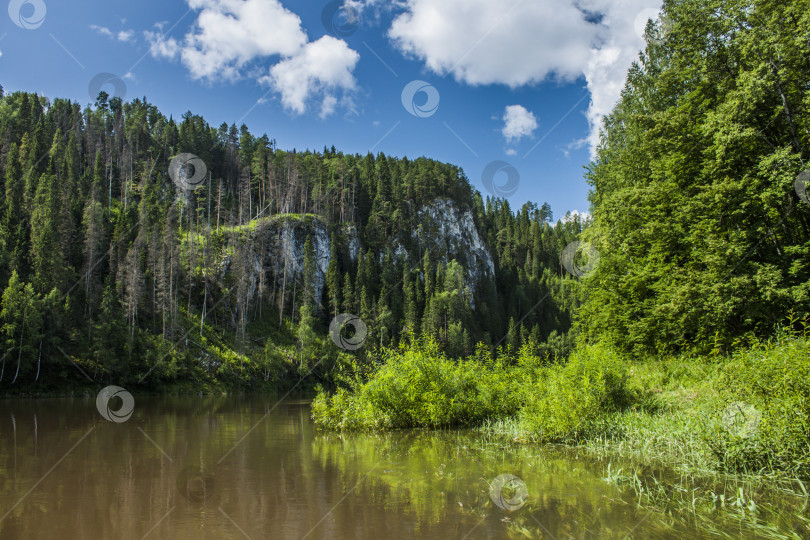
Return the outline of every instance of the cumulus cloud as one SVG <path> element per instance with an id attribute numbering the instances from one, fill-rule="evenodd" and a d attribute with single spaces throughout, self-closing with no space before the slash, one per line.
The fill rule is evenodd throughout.
<path id="1" fill-rule="evenodd" d="M 189 7 L 200 10 L 193 31 L 186 35 L 184 47 L 181 52 L 182 60 L 194 78 L 236 78 L 241 68 L 256 58 L 278 55 L 290 56 L 296 53 L 307 41 L 298 16 L 285 8 L 276 0 L 188 0 Z"/>
<path id="2" fill-rule="evenodd" d="M 564 223 L 568 223 L 573 222 L 576 218 L 581 222 L 589 221 L 592 217 L 590 213 L 586 212 L 582 212 L 575 209 L 575 210 L 567 212 L 565 216 L 560 220 Z"/>
<path id="3" fill-rule="evenodd" d="M 144 32 L 154 58 L 179 59 L 194 79 L 208 82 L 233 81 L 250 74 L 261 73 L 257 80 L 271 86 L 278 94 L 284 107 L 297 114 L 304 113 L 312 99 L 320 96 L 320 115 L 325 116 L 332 114 L 348 92 L 355 88 L 354 68 L 360 56 L 343 41 L 329 36 L 309 42 L 298 15 L 288 10 L 277 0 L 186 0 L 189 6 L 199 12 L 192 28 L 180 41 L 157 32 Z"/>
<path id="4" fill-rule="evenodd" d="M 95 25 L 90 25 L 89 28 L 100 35 L 107 37 L 111 39 L 116 39 L 121 42 L 129 42 L 134 40 L 135 32 L 130 29 L 126 29 L 116 32 L 114 32 L 107 27 Z"/>
<path id="5" fill-rule="evenodd" d="M 89 27 L 96 32 L 101 35 L 112 38 L 114 36 L 113 35 L 112 31 L 108 28 L 96 25 L 90 25 Z"/>
<path id="6" fill-rule="evenodd" d="M 608 0 L 606 6 L 600 6 L 604 14 L 602 24 L 610 30 L 604 37 L 599 48 L 595 48 L 587 64 L 583 70 L 591 96 L 587 116 L 591 127 L 587 140 L 593 159 L 595 149 L 599 142 L 599 133 L 604 116 L 610 113 L 620 98 L 625 81 L 627 71 L 634 61 L 638 60 L 639 51 L 644 47 L 644 30 L 649 19 L 656 19 L 660 10 L 660 2 L 645 0 L 632 0 L 613 4 Z M 597 6 L 602 0 L 592 0 Z"/>
<path id="7" fill-rule="evenodd" d="M 321 107 L 321 111 L 319 116 L 323 119 L 333 114 L 336 108 L 338 100 L 335 96 L 327 95 L 324 99 Z"/>
<path id="8" fill-rule="evenodd" d="M 538 82 L 553 74 L 564 80 L 573 80 L 581 74 L 581 67 L 587 62 L 595 33 L 593 25 L 586 22 L 581 11 L 568 1 L 521 1 L 505 3 L 486 0 L 406 0 L 407 10 L 395 18 L 388 35 L 403 52 L 424 60 L 428 68 L 437 73 L 453 75 L 456 79 L 471 84 L 485 84 L 500 83 L 515 87 Z"/>
<path id="9" fill-rule="evenodd" d="M 536 84 L 549 78 L 568 83 L 583 77 L 592 96 L 587 115 L 591 128 L 588 140 L 592 150 L 598 142 L 598 132 L 604 115 L 610 112 L 620 96 L 627 70 L 644 46 L 643 35 L 637 28 L 659 9 L 660 0 L 564 0 L 492 2 L 488 0 L 389 0 L 403 10 L 395 17 L 387 35 L 403 53 L 423 61 L 427 68 L 439 75 L 450 75 L 457 80 L 472 85 L 503 84 L 513 88 Z"/>
<path id="10" fill-rule="evenodd" d="M 321 116 L 327 116 L 333 112 L 338 100 L 330 91 L 339 89 L 350 90 L 354 88 L 355 82 L 352 72 L 359 58 L 358 53 L 348 47 L 345 42 L 330 36 L 324 36 L 318 40 L 307 44 L 294 56 L 280 62 L 271 68 L 268 76 L 262 78 L 262 82 L 269 84 L 280 94 L 282 103 L 288 109 L 299 114 L 305 112 L 307 98 L 314 93 L 325 92 L 325 97 L 322 103 Z"/>
<path id="11" fill-rule="evenodd" d="M 519 140 L 524 137 L 530 137 L 538 127 L 537 119 L 533 113 L 520 105 L 512 105 L 506 107 L 503 117 L 504 125 L 502 129 L 502 133 L 508 143 Z"/>
<path id="12" fill-rule="evenodd" d="M 182 46 L 173 38 L 166 38 L 161 34 L 149 31 L 145 31 L 144 36 L 149 44 L 149 52 L 154 58 L 161 59 L 168 59 L 172 60 L 178 57 Z"/>

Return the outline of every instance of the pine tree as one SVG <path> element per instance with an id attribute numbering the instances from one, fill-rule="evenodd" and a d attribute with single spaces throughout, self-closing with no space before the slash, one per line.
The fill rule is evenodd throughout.
<path id="1" fill-rule="evenodd" d="M 357 307 L 352 280 L 348 271 L 344 275 L 342 295 L 343 299 L 342 310 L 346 313 L 354 313 L 357 311 Z"/>
<path id="2" fill-rule="evenodd" d="M 31 219 L 31 255 L 34 274 L 34 282 L 40 291 L 49 291 L 58 284 L 63 265 L 58 239 L 59 222 L 58 224 L 56 177 L 52 174 L 43 174 L 39 181 L 33 203 Z"/>
<path id="3" fill-rule="evenodd" d="M 315 323 L 315 318 L 313 315 L 313 308 L 310 304 L 304 303 L 299 310 L 300 316 L 297 333 L 299 352 L 299 375 L 304 376 L 309 374 L 309 361 L 315 356 L 317 348 L 317 335 L 314 329 Z"/>
<path id="4" fill-rule="evenodd" d="M 315 253 L 311 236 L 308 235 L 305 241 L 304 246 L 303 284 L 302 305 L 309 306 L 310 310 L 314 311 L 316 302 L 320 303 L 320 300 L 315 298 L 315 282 L 316 276 Z"/>
<path id="5" fill-rule="evenodd" d="M 41 328 L 42 317 L 41 302 L 32 285 L 22 282 L 16 271 L 12 273 L 7 286 L 3 292 L 0 313 L 0 320 L 2 324 L 0 328 L 0 335 L 3 341 L 2 367 L 0 367 L 0 381 L 3 380 L 7 360 L 16 361 L 16 368 L 14 374 L 9 373 L 12 383 L 16 381 L 21 372 L 21 365 L 26 364 L 22 369 L 23 374 L 31 370 L 42 337 Z"/>
<path id="6" fill-rule="evenodd" d="M 404 312 L 403 314 L 405 327 L 410 328 L 410 330 L 415 332 L 419 328 L 418 313 L 418 305 L 415 291 L 416 287 L 411 277 L 411 270 L 406 267 L 403 272 L 403 282 L 402 286 L 404 295 Z"/>
<path id="7" fill-rule="evenodd" d="M 341 284 L 339 268 L 338 254 L 336 237 L 332 233 L 330 241 L 330 259 L 327 268 L 325 281 L 328 297 L 328 304 L 333 317 L 337 316 L 340 312 L 341 298 Z"/>
<path id="8" fill-rule="evenodd" d="M 27 234 L 23 214 L 23 203 L 24 187 L 22 169 L 17 144 L 12 142 L 7 158 L 5 182 L 5 196 L 0 207 L 0 248 L 0 278 L 7 282 L 9 276 L 13 272 L 23 275 L 26 269 L 25 262 Z"/>

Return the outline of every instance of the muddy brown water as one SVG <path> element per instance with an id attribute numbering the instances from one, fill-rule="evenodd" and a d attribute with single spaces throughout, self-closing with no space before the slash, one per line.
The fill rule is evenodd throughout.
<path id="1" fill-rule="evenodd" d="M 104 419 L 93 399 L 0 400 L 0 539 L 247 539 L 552 538 L 685 538 L 710 537 L 688 521 L 674 519 L 664 510 L 637 504 L 636 493 L 606 480 L 610 470 L 633 467 L 632 463 L 556 447 L 504 446 L 474 431 L 409 431 L 381 434 L 341 434 L 320 432 L 311 421 L 309 400 L 268 397 L 135 397 L 131 417 Z M 730 537 L 754 537 L 727 523 L 720 530 Z M 122 403 L 112 400 L 112 412 Z"/>

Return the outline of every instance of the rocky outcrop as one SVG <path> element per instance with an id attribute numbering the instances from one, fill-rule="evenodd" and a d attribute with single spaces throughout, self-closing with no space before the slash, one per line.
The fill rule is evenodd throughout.
<path id="1" fill-rule="evenodd" d="M 494 277 L 495 272 L 493 260 L 476 228 L 471 209 L 460 209 L 454 202 L 448 199 L 438 199 L 421 208 L 417 213 L 419 224 L 412 232 L 413 239 L 419 244 L 421 253 L 427 248 L 439 260 L 446 262 L 455 258 L 467 271 L 467 283 L 473 291 L 485 276 Z"/>
<path id="2" fill-rule="evenodd" d="M 261 271 L 269 272 L 269 278 L 283 279 L 286 272 L 288 283 L 304 274 L 304 247 L 307 237 L 311 237 L 315 258 L 315 278 L 314 285 L 316 298 L 320 298 L 324 287 L 326 273 L 330 258 L 330 235 L 327 225 L 314 215 L 301 218 L 283 217 L 260 224 L 256 229 L 254 235 L 254 247 L 262 251 L 264 264 Z"/>
<path id="3" fill-rule="evenodd" d="M 329 226 L 315 215 L 283 215 L 259 221 L 253 228 L 237 228 L 228 233 L 246 250 L 239 260 L 244 261 L 238 271 L 234 266 L 231 255 L 226 252 L 221 265 L 222 280 L 232 270 L 243 277 L 247 298 L 254 298 L 258 292 L 260 283 L 264 283 L 265 290 L 273 288 L 273 279 L 279 291 L 284 285 L 291 291 L 297 280 L 300 284 L 304 272 L 305 246 L 307 236 L 312 240 L 315 263 L 314 288 L 317 299 L 322 298 L 327 270 L 331 256 L 331 242 Z M 345 241 L 350 257 L 355 260 L 359 252 L 359 239 L 356 227 L 348 225 L 341 228 L 340 237 Z"/>
<path id="4" fill-rule="evenodd" d="M 316 216 L 284 215 L 261 221 L 253 229 L 239 229 L 240 241 L 247 242 L 248 253 L 244 254 L 248 297 L 253 297 L 256 293 L 263 274 L 265 287 L 272 287 L 272 279 L 276 280 L 279 287 L 286 278 L 288 288 L 303 276 L 304 264 L 304 246 L 308 236 L 312 241 L 316 264 L 314 285 L 316 298 L 322 298 L 331 252 L 331 233 L 328 225 Z M 395 257 L 403 257 L 413 266 L 420 265 L 423 252 L 428 251 L 434 260 L 445 263 L 452 259 L 457 260 L 467 272 L 467 284 L 473 292 L 482 279 L 495 276 L 493 260 L 476 228 L 471 210 L 460 208 L 450 199 L 438 199 L 417 211 L 417 225 L 412 231 L 410 239 L 391 239 L 389 245 Z M 337 237 L 341 243 L 339 250 L 348 254 L 353 262 L 360 254 L 360 241 L 358 231 L 354 225 L 344 224 L 337 228 Z M 229 257 L 222 264 L 223 274 L 232 266 Z M 412 245 L 411 252 L 405 247 L 406 243 Z"/>

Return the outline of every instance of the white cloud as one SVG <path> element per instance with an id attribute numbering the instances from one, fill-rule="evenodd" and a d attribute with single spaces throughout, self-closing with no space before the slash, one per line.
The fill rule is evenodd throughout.
<path id="1" fill-rule="evenodd" d="M 587 212 L 582 212 L 575 209 L 575 210 L 567 212 L 565 216 L 560 220 L 565 223 L 573 222 L 576 217 L 582 222 L 587 221 L 591 219 L 591 214 Z"/>
<path id="2" fill-rule="evenodd" d="M 660 0 L 631 0 L 613 4 L 608 0 L 590 0 L 596 4 L 607 1 L 604 11 L 603 24 L 610 30 L 599 48 L 592 51 L 592 56 L 583 70 L 591 96 L 587 115 L 591 129 L 587 139 L 591 152 L 591 158 L 595 157 L 594 151 L 599 142 L 599 132 L 604 116 L 610 113 L 620 98 L 625 82 L 627 70 L 638 59 L 639 51 L 645 46 L 643 32 L 648 19 L 654 17 L 660 7 Z"/>
<path id="3" fill-rule="evenodd" d="M 517 150 L 515 149 L 510 148 L 506 150 L 505 153 L 508 156 L 513 156 L 517 155 Z"/>
<path id="4" fill-rule="evenodd" d="M 309 42 L 298 15 L 288 10 L 277 0 L 186 0 L 191 9 L 200 10 L 193 26 L 182 39 L 167 38 L 157 32 L 144 32 L 154 58 L 179 59 L 188 70 L 193 79 L 209 82 L 232 81 L 244 77 L 256 77 L 261 83 L 270 85 L 279 95 L 283 106 L 294 113 L 302 114 L 316 97 L 320 98 L 319 114 L 323 117 L 333 114 L 339 104 L 351 108 L 351 101 L 345 95 L 356 87 L 353 71 L 360 56 L 343 41 L 329 36 Z"/>
<path id="5" fill-rule="evenodd" d="M 179 43 L 173 38 L 165 38 L 160 34 L 149 31 L 145 31 L 144 36 L 149 45 L 149 52 L 154 58 L 161 59 L 168 59 L 172 60 L 178 57 L 181 47 Z"/>
<path id="6" fill-rule="evenodd" d="M 187 34 L 181 54 L 182 60 L 195 79 L 237 78 L 242 67 L 257 58 L 279 55 L 288 56 L 295 54 L 308 40 L 301 26 L 300 18 L 285 8 L 276 0 L 186 0 L 192 9 L 201 9 L 192 32 Z"/>
<path id="7" fill-rule="evenodd" d="M 395 17 L 388 35 L 402 52 L 423 61 L 428 69 L 439 75 L 452 75 L 455 79 L 471 85 L 502 84 L 515 88 L 551 79 L 568 82 L 584 77 L 592 98 L 587 115 L 591 128 L 588 140 L 593 151 L 603 116 L 611 111 L 620 96 L 627 70 L 645 44 L 637 31 L 639 15 L 643 10 L 657 10 L 661 0 L 511 0 L 507 3 L 488 0 L 388 0 L 393 4 L 400 4 L 404 11 Z"/>
<path id="8" fill-rule="evenodd" d="M 566 158 L 570 158 L 571 151 L 575 150 L 579 150 L 589 144 L 589 137 L 585 137 L 583 138 L 574 140 L 565 145 L 560 149 Z"/>
<path id="9" fill-rule="evenodd" d="M 100 35 L 107 37 L 111 39 L 116 39 L 121 42 L 129 42 L 134 40 L 135 32 L 130 29 L 126 29 L 119 31 L 116 33 L 106 27 L 95 25 L 90 25 L 89 27 Z"/>
<path id="10" fill-rule="evenodd" d="M 325 93 L 320 116 L 327 116 L 333 112 L 337 101 L 332 92 L 336 90 L 348 91 L 354 89 L 355 81 L 352 73 L 360 55 L 343 41 L 330 36 L 323 36 L 319 40 L 309 43 L 296 55 L 280 62 L 271 68 L 268 76 L 262 78 L 262 82 L 269 84 L 280 94 L 282 103 L 288 109 L 301 115 L 306 109 L 306 103 L 312 94 Z"/>
<path id="11" fill-rule="evenodd" d="M 111 38 L 113 38 L 113 32 L 109 29 L 108 28 L 96 25 L 90 25 L 89 27 L 96 32 L 101 35 Z"/>
<path id="12" fill-rule="evenodd" d="M 323 102 L 321 106 L 321 110 L 320 117 L 323 119 L 329 116 L 334 113 L 336 107 L 338 102 L 337 98 L 331 95 L 324 96 Z"/>
<path id="13" fill-rule="evenodd" d="M 178 55 L 194 79 L 236 79 L 245 65 L 258 58 L 294 54 L 306 43 L 307 39 L 298 16 L 286 9 L 276 0 L 185 0 L 192 9 L 200 10 L 194 25 L 181 42 L 154 32 L 147 32 L 147 38 L 151 45 L 150 50 L 155 57 L 171 58 Z"/>
<path id="14" fill-rule="evenodd" d="M 395 18 L 388 34 L 402 51 L 423 60 L 432 71 L 442 74 L 451 74 L 458 80 L 471 84 L 485 84 L 500 83 L 515 87 L 542 81 L 551 74 L 565 80 L 573 80 L 581 74 L 581 67 L 587 62 L 592 44 L 597 35 L 594 26 L 585 21 L 581 12 L 569 1 L 525 1 L 493 2 L 489 0 L 406 0 L 407 10 Z"/>
<path id="15" fill-rule="evenodd" d="M 508 143 L 519 141 L 522 137 L 530 137 L 538 126 L 537 120 L 534 114 L 521 105 L 511 105 L 506 107 L 503 117 L 504 125 L 502 129 L 502 133 Z"/>

